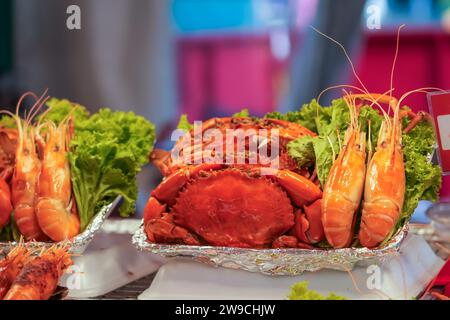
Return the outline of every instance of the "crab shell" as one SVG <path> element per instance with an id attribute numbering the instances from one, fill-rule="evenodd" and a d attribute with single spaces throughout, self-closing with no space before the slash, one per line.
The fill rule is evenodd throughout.
<path id="1" fill-rule="evenodd" d="M 174 165 L 168 156 L 159 162 L 159 168 L 165 168 L 161 171 L 168 174 L 156 189 L 152 191 L 144 212 L 145 231 L 150 242 L 256 248 L 279 247 L 296 247 L 309 248 L 313 244 L 323 240 L 324 236 L 321 220 L 321 202 L 322 193 L 317 184 L 301 174 L 305 171 L 292 165 L 293 161 L 287 156 L 286 145 L 289 141 L 305 135 L 314 135 L 309 130 L 297 124 L 273 119 L 255 120 L 247 118 L 231 118 L 217 119 L 205 121 L 204 129 L 213 127 L 221 129 L 230 128 L 278 128 L 280 133 L 280 169 L 275 170 L 258 164 L 227 165 L 216 163 L 205 163 L 194 165 Z"/>
<path id="2" fill-rule="evenodd" d="M 295 171 L 300 171 L 295 161 L 288 156 L 287 149 L 288 142 L 304 136 L 316 136 L 316 134 L 308 129 L 296 123 L 275 119 L 264 119 L 246 118 L 229 117 L 225 118 L 213 118 L 203 122 L 200 133 L 204 136 L 207 131 L 211 129 L 216 129 L 222 132 L 224 137 L 223 146 L 227 145 L 226 136 L 226 131 L 230 129 L 233 130 L 246 130 L 247 133 L 252 131 L 255 135 L 260 134 L 261 129 L 267 130 L 268 136 L 273 137 L 277 136 L 279 139 L 279 145 L 275 147 L 279 148 L 279 168 L 288 169 Z M 177 150 L 187 150 L 190 154 L 191 163 L 195 163 L 195 157 L 204 151 L 214 141 L 202 141 L 202 150 L 196 150 L 195 139 L 196 132 L 192 129 L 187 137 L 180 138 L 171 152 L 159 149 L 155 149 L 150 156 L 150 160 L 161 172 L 165 177 L 179 169 L 188 165 L 180 159 L 174 159 L 171 155 Z M 251 136 L 247 134 L 244 141 L 234 141 L 236 147 L 240 142 L 244 142 L 247 151 Z M 221 163 L 226 163 L 225 157 Z M 269 141 L 269 149 L 272 148 Z M 185 155 L 181 151 L 180 156 Z"/>

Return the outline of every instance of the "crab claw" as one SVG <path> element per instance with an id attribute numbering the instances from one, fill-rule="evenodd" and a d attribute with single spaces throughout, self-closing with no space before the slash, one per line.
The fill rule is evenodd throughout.
<path id="1" fill-rule="evenodd" d="M 144 222 L 146 222 L 152 219 L 157 219 L 161 217 L 163 212 L 166 212 L 166 205 L 162 204 L 155 198 L 151 196 L 148 201 L 144 209 Z"/>
<path id="2" fill-rule="evenodd" d="M 285 235 L 278 237 L 272 244 L 272 248 L 297 248 L 298 246 L 298 241 L 296 237 L 294 236 Z"/>
<path id="3" fill-rule="evenodd" d="M 172 215 L 166 212 L 166 205 L 160 203 L 155 197 L 150 197 L 144 210 L 144 219 L 145 231 L 150 242 L 158 242 L 183 243 L 193 245 L 200 245 L 198 239 L 187 230 L 174 224 Z"/>
<path id="4" fill-rule="evenodd" d="M 309 206 L 304 206 L 304 212 L 298 210 L 295 215 L 295 225 L 293 229 L 293 233 L 298 239 L 304 243 L 310 244 L 314 244 L 319 242 L 325 238 L 324 231 L 321 219 L 321 198 Z"/>
<path id="5" fill-rule="evenodd" d="M 173 221 L 173 216 L 168 213 L 163 213 L 160 219 L 152 219 L 148 220 L 145 224 L 145 231 L 150 242 L 165 243 L 178 243 L 190 245 L 201 245 L 198 239 L 186 229 L 175 225 Z"/>

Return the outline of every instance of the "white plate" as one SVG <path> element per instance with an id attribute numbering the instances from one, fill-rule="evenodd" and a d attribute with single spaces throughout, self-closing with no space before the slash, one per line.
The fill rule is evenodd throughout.
<path id="1" fill-rule="evenodd" d="M 194 262 L 190 259 L 176 258 L 171 260 L 160 268 L 150 287 L 138 297 L 143 300 L 152 299 L 186 299 L 191 300 L 204 299 L 208 300 L 253 299 L 259 300 L 274 299 L 285 299 L 290 291 L 290 286 L 299 281 L 308 280 L 310 289 L 315 290 L 324 295 L 333 292 L 351 299 L 410 299 L 418 295 L 423 289 L 438 273 L 444 262 L 436 256 L 424 239 L 415 235 L 410 235 L 405 240 L 398 255 L 382 265 L 368 268 L 356 267 L 351 274 L 339 271 L 329 270 L 323 270 L 316 272 L 307 272 L 299 276 L 270 276 L 238 270 L 212 267 Z"/>

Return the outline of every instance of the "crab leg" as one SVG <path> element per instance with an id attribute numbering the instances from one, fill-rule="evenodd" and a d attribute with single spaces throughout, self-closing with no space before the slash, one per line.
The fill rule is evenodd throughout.
<path id="1" fill-rule="evenodd" d="M 161 203 L 155 198 L 151 196 L 148 201 L 144 209 L 144 220 L 147 221 L 151 219 L 155 219 L 160 218 L 163 212 L 166 212 L 166 205 Z"/>
<path id="2" fill-rule="evenodd" d="M 161 217 L 157 219 L 153 219 L 149 220 L 145 223 L 145 230 L 148 238 L 150 242 L 183 243 L 189 245 L 200 245 L 199 240 L 191 233 L 186 229 L 182 227 L 176 226 L 173 220 L 173 215 L 166 213 L 162 213 Z"/>
<path id="3" fill-rule="evenodd" d="M 209 164 L 205 163 L 199 165 L 183 168 L 178 170 L 164 179 L 158 187 L 153 191 L 152 190 L 151 196 L 163 203 L 167 203 L 169 206 L 174 204 L 177 195 L 181 188 L 186 184 L 190 177 L 194 176 L 198 174 L 202 171 L 217 170 L 223 167 L 221 164 Z"/>
<path id="4" fill-rule="evenodd" d="M 144 210 L 144 215 L 145 231 L 150 242 L 168 241 L 169 242 L 179 242 L 196 245 L 199 244 L 198 240 L 187 230 L 181 227 L 176 226 L 173 221 L 173 217 L 168 213 L 166 211 L 166 205 L 160 203 L 155 197 L 150 197 Z"/>

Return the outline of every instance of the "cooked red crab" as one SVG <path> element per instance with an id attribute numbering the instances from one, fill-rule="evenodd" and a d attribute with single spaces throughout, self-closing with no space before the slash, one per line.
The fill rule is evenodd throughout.
<path id="1" fill-rule="evenodd" d="M 203 123 L 203 130 L 214 128 L 224 131 L 228 129 L 277 129 L 279 136 L 279 165 L 280 169 L 276 170 L 260 164 L 244 164 L 233 164 L 205 163 L 194 165 L 175 164 L 169 153 L 158 150 L 152 155 L 153 161 L 166 176 L 159 186 L 152 192 L 144 212 L 144 221 L 146 233 L 150 242 L 256 248 L 279 247 L 307 247 L 322 240 L 324 236 L 321 220 L 321 200 L 322 193 L 315 178 L 307 170 L 297 167 L 294 161 L 288 157 L 286 146 L 288 142 L 305 135 L 315 135 L 311 131 L 297 124 L 279 120 L 269 119 L 258 120 L 247 118 L 214 118 Z"/>

